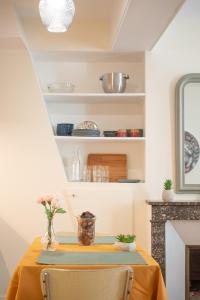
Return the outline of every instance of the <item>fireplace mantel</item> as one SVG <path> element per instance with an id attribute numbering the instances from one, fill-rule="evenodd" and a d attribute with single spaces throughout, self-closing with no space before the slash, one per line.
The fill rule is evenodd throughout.
<path id="1" fill-rule="evenodd" d="M 200 201 L 176 201 L 171 202 L 155 201 L 147 201 L 147 204 L 151 205 L 152 209 L 151 218 L 151 250 L 153 258 L 158 262 L 161 268 L 164 279 L 165 279 L 165 225 L 166 221 L 171 220 L 200 220 Z"/>

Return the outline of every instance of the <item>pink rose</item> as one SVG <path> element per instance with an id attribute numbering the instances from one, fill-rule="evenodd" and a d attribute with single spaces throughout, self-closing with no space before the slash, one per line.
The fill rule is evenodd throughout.
<path id="1" fill-rule="evenodd" d="M 57 195 L 53 194 L 46 194 L 44 195 L 43 195 L 39 198 L 37 200 L 38 203 L 44 205 L 44 207 L 47 203 L 48 204 L 53 208 L 60 208 L 61 206 L 61 202 L 62 202 L 60 198 Z"/>
<path id="2" fill-rule="evenodd" d="M 52 194 L 46 194 L 44 195 L 43 195 L 39 198 L 38 198 L 37 202 L 40 204 L 47 203 L 47 201 L 50 205 L 51 203 L 54 199 L 54 195 Z"/>

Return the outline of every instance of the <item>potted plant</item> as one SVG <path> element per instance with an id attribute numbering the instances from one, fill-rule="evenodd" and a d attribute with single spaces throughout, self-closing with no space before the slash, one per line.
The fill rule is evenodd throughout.
<path id="1" fill-rule="evenodd" d="M 174 197 L 174 193 L 172 187 L 172 180 L 170 179 L 166 179 L 164 183 L 164 189 L 162 193 L 162 198 L 164 202 L 168 202 L 173 201 Z"/>
<path id="2" fill-rule="evenodd" d="M 125 251 L 132 251 L 136 250 L 136 245 L 135 240 L 136 236 L 134 235 L 128 235 L 120 234 L 116 236 L 117 242 L 115 242 L 115 245 L 117 249 Z"/>

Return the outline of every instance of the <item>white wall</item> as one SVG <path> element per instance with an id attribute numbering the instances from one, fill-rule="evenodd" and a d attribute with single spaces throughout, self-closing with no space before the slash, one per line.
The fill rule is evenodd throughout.
<path id="1" fill-rule="evenodd" d="M 4 299 L 4 295 L 10 278 L 20 258 L 35 236 L 44 233 L 46 225 L 43 208 L 36 203 L 36 199 L 43 193 L 59 191 L 63 185 L 65 177 L 59 155 L 51 133 L 51 128 L 48 122 L 48 115 L 40 93 L 39 85 L 34 74 L 30 58 L 21 38 L 17 26 L 17 22 L 10 0 L 0 1 L 0 19 L 5 21 L 1 27 L 0 38 L 0 80 L 1 84 L 0 109 L 0 203 L 0 299 Z M 58 224 L 58 229 L 68 226 L 68 221 L 66 216 L 60 216 L 60 221 Z"/>
<path id="2" fill-rule="evenodd" d="M 71 222 L 76 230 L 77 224 L 75 217 L 85 210 L 92 211 L 96 217 L 96 232 L 116 235 L 120 233 L 133 233 L 133 228 L 138 232 L 137 237 L 140 236 L 140 242 L 145 244 L 145 237 L 143 240 L 144 233 L 141 227 L 142 227 L 144 221 L 140 218 L 136 219 L 136 211 L 139 212 L 143 211 L 143 204 L 141 200 L 144 198 L 143 191 L 143 183 L 139 184 L 135 187 L 129 184 L 123 184 L 121 185 L 113 183 L 104 184 L 98 183 L 82 183 L 78 185 L 72 182 L 66 183 L 66 194 L 68 201 L 68 209 L 71 217 L 73 216 Z"/>
<path id="3" fill-rule="evenodd" d="M 160 199 L 162 185 L 165 178 L 172 178 L 175 182 L 175 103 L 175 86 L 178 79 L 182 76 L 188 73 L 200 73 L 200 38 L 200 4 L 199 0 L 188 0 L 152 51 L 147 56 L 147 76 L 146 80 L 147 96 L 146 107 L 147 115 L 146 122 L 147 146 L 146 167 L 148 198 L 157 200 Z M 199 199 L 199 195 L 176 195 L 176 199 Z"/>
<path id="4" fill-rule="evenodd" d="M 6 50 L 0 51 L 0 79 L 1 85 L 0 108 L 0 180 L 1 184 L 0 193 L 0 235 L 1 239 L 0 246 L 0 294 L 5 292 L 7 281 L 22 254 L 35 235 L 42 234 L 45 228 L 45 220 L 43 208 L 36 204 L 37 197 L 44 193 L 49 192 L 59 191 L 63 185 L 65 177 L 59 155 L 51 133 L 51 128 L 48 123 L 48 118 L 46 110 L 40 94 L 38 86 L 27 51 L 23 48 L 16 50 Z M 61 228 L 67 227 L 67 218 L 64 216 L 59 216 L 61 220 L 59 224 Z"/>

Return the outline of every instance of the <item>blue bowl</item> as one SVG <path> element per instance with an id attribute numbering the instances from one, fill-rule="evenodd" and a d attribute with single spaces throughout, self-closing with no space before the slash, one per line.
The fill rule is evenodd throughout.
<path id="1" fill-rule="evenodd" d="M 71 136 L 73 128 L 74 128 L 74 124 L 68 123 L 59 123 L 61 124 L 57 124 L 57 128 L 56 133 L 58 136 Z"/>

